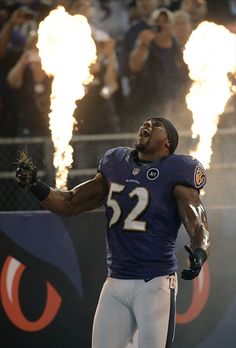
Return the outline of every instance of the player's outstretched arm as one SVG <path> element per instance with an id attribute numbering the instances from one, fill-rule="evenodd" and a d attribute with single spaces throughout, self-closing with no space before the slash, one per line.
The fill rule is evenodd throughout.
<path id="1" fill-rule="evenodd" d="M 207 217 L 205 209 L 200 199 L 198 190 L 194 189 L 194 188 L 177 185 L 174 190 L 175 195 L 178 208 L 181 218 L 186 230 L 190 237 L 190 246 L 184 246 L 189 255 L 190 265 L 190 269 L 182 271 L 182 278 L 190 280 L 196 277 L 200 272 L 201 268 L 203 264 L 206 260 L 209 254 L 210 246 L 210 241 L 207 222 Z"/>
<path id="2" fill-rule="evenodd" d="M 49 210 L 57 214 L 68 216 L 73 216 L 78 214 L 84 211 L 87 211 L 95 209 L 102 205 L 107 194 L 107 190 L 105 181 L 102 175 L 99 172 L 94 178 L 79 185 L 75 187 L 69 191 L 65 191 L 53 188 L 51 188 L 48 196 L 41 202 L 44 207 Z"/>
<path id="3" fill-rule="evenodd" d="M 68 191 L 49 187 L 49 186 L 37 178 L 37 169 L 27 155 L 23 154 L 20 159 L 16 171 L 16 181 L 18 185 L 27 191 L 31 191 L 38 199 L 45 208 L 59 215 L 71 216 L 76 215 L 84 211 L 92 210 L 102 205 L 107 193 L 107 189 L 105 181 L 101 174 L 97 174 L 93 179 L 83 183 Z"/>

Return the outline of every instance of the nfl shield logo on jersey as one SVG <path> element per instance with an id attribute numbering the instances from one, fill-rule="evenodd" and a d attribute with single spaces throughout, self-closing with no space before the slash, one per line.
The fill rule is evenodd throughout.
<path id="1" fill-rule="evenodd" d="M 132 174 L 134 175 L 138 175 L 138 174 L 140 170 L 139 168 L 134 168 Z"/>
<path id="2" fill-rule="evenodd" d="M 150 168 L 147 173 L 147 178 L 150 180 L 156 180 L 154 179 L 158 178 L 159 174 L 159 170 L 156 168 Z"/>

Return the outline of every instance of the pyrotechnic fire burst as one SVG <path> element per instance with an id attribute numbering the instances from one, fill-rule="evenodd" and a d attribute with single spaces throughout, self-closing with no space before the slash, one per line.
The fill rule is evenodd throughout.
<path id="1" fill-rule="evenodd" d="M 89 66 L 96 61 L 96 47 L 91 35 L 91 29 L 85 17 L 80 15 L 70 16 L 63 7 L 59 7 L 55 10 L 51 11 L 49 15 L 40 23 L 38 33 L 38 41 L 37 45 L 43 68 L 48 75 L 53 77 L 51 99 L 51 111 L 49 115 L 50 121 L 50 128 L 55 151 L 54 156 L 54 165 L 56 169 L 56 187 L 61 188 L 66 188 L 68 171 L 73 160 L 72 157 L 73 150 L 69 143 L 71 139 L 75 122 L 73 115 L 76 106 L 75 101 L 81 99 L 85 93 L 85 85 L 91 82 L 93 77 L 90 73 Z"/>
<path id="2" fill-rule="evenodd" d="M 193 117 L 192 134 L 193 138 L 199 137 L 199 141 L 196 150 L 190 154 L 201 161 L 205 168 L 209 168 L 212 154 L 212 139 L 216 132 L 218 127 L 219 117 L 224 111 L 227 102 L 232 94 L 232 86 L 228 78 L 228 73 L 236 71 L 236 36 L 229 31 L 225 27 L 206 21 L 200 24 L 192 33 L 186 45 L 184 52 L 184 60 L 188 65 L 190 72 L 190 78 L 194 81 L 189 93 L 186 97 L 187 105 L 192 112 Z"/>

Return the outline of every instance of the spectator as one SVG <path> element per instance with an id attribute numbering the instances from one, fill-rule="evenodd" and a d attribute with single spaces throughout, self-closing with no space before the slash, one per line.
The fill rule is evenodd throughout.
<path id="1" fill-rule="evenodd" d="M 183 61 L 182 51 L 172 34 L 173 26 L 173 13 L 166 8 L 161 8 L 152 12 L 150 19 L 150 29 L 143 30 L 139 35 L 134 48 L 129 57 L 129 67 L 132 73 L 131 90 L 128 106 L 129 122 L 131 124 L 138 121 L 133 118 L 142 119 L 145 112 L 148 113 L 172 114 L 173 110 L 177 112 L 176 108 L 181 102 L 179 98 L 183 93 L 187 85 L 188 79 L 188 73 L 187 68 Z"/>
<path id="2" fill-rule="evenodd" d="M 123 108 L 121 111 L 121 119 L 122 129 L 126 130 L 127 126 L 127 104 L 130 98 L 130 88 L 131 90 L 130 82 L 131 74 L 128 63 L 130 54 L 134 47 L 137 38 L 140 32 L 144 30 L 149 28 L 149 17 L 152 11 L 158 8 L 159 4 L 159 0 L 136 0 L 135 6 L 132 6 L 132 24 L 130 28 L 127 32 L 124 38 L 122 48 L 120 52 L 119 59 L 121 90 Z"/>
<path id="3" fill-rule="evenodd" d="M 189 13 L 183 10 L 177 10 L 174 14 L 173 18 L 174 20 L 174 26 L 173 30 L 174 36 L 178 43 L 182 48 L 183 49 L 185 45 L 189 38 L 193 28 L 192 27 L 191 17 Z"/>
<path id="4" fill-rule="evenodd" d="M 38 26 L 38 22 L 45 17 L 48 13 L 50 6 L 42 3 L 36 0 L 32 1 L 27 0 L 17 1 L 18 2 L 1 1 L 0 10 L 0 29 L 1 27 L 0 35 L 0 92 L 1 94 L 0 98 L 2 107 L 0 109 L 1 131 L 1 136 L 12 136 L 16 134 L 16 128 L 13 126 L 16 125 L 16 121 L 15 117 L 17 113 L 15 109 L 15 104 L 11 102 L 13 97 L 12 95 L 13 91 L 9 87 L 6 81 L 6 77 L 8 73 L 12 68 L 17 63 L 23 52 L 27 39 L 32 31 L 36 31 Z"/>
<path id="5" fill-rule="evenodd" d="M 124 37 L 129 27 L 129 5 L 131 4 L 130 0 L 121 1 L 113 0 L 93 0 L 94 7 L 94 11 L 91 19 L 92 26 L 103 30 L 109 34 L 116 42 L 114 49 L 116 54 L 117 60 L 117 66 L 118 70 L 117 79 L 117 84 L 119 87 L 114 95 L 113 101 L 114 101 L 116 112 L 119 116 L 120 119 L 122 119 L 123 107 L 125 100 L 121 86 L 123 86 L 122 82 L 123 58 L 123 43 Z"/>
<path id="6" fill-rule="evenodd" d="M 37 37 L 34 33 L 31 38 L 28 39 L 25 49 L 23 53 L 13 68 L 8 72 L 7 80 L 11 88 L 15 91 L 14 96 L 14 103 L 16 106 L 16 121 L 18 124 L 18 129 L 17 134 L 21 136 L 40 136 L 49 135 L 48 116 L 50 105 L 50 100 L 51 82 L 42 68 L 41 63 L 36 46 Z"/>
<path id="7" fill-rule="evenodd" d="M 12 44 L 12 40 L 18 43 L 20 47 L 23 47 L 24 43 L 24 38 L 20 35 L 17 34 L 14 29 L 16 25 L 23 23 L 24 20 L 25 22 L 25 13 L 24 9 L 21 8 L 13 12 L 9 19 L 6 18 L 8 14 L 7 15 L 7 11 L 2 9 L 2 14 L 4 13 L 6 14 L 2 16 L 2 21 L 1 26 L 2 28 L 0 34 L 0 57 L 1 59 L 6 56 L 8 48 Z"/>
<path id="8" fill-rule="evenodd" d="M 158 0 L 137 0 L 136 3 L 137 11 L 139 15 L 139 18 L 137 22 L 131 26 L 131 27 L 126 34 L 124 40 L 123 60 L 124 64 L 124 69 L 123 73 L 124 75 L 128 75 L 129 73 L 128 64 L 128 57 L 134 46 L 139 33 L 144 30 L 149 28 L 149 17 L 153 10 L 157 9 L 159 2 Z"/>
<path id="9" fill-rule="evenodd" d="M 15 106 L 12 102 L 12 92 L 6 81 L 6 77 L 10 69 L 15 65 L 22 53 L 25 43 L 25 37 L 18 30 L 18 26 L 28 21 L 26 14 L 29 14 L 29 9 L 23 7 L 15 9 L 15 10 L 5 4 L 1 4 L 1 8 L 0 25 L 1 29 L 0 34 L 0 95 L 1 103 L 0 114 L 1 128 L 0 132 L 1 136 L 14 136 L 16 133 Z"/>
<path id="10" fill-rule="evenodd" d="M 9 49 L 19 49 L 23 50 L 28 36 L 31 31 L 36 31 L 37 29 L 36 12 L 32 11 L 29 7 L 23 6 L 19 3 L 14 6 L 5 7 L 6 15 L 6 21 L 2 25 L 0 36 L 0 58 L 5 57 Z"/>
<path id="11" fill-rule="evenodd" d="M 159 0 L 159 7 L 162 8 L 164 7 L 172 11 L 172 0 Z"/>
<path id="12" fill-rule="evenodd" d="M 189 13 L 190 14 L 193 26 L 193 28 L 196 28 L 200 22 L 204 21 L 206 19 L 207 13 L 207 1 L 205 0 L 182 0 L 180 8 L 181 9 Z"/>
<path id="13" fill-rule="evenodd" d="M 106 133 L 120 131 L 118 114 L 116 112 L 113 96 L 118 87 L 118 69 L 115 48 L 115 42 L 106 32 L 102 31 L 91 25 L 92 32 L 97 48 L 97 62 L 90 68 L 94 76 L 94 80 L 87 88 L 86 94 L 82 100 L 78 101 L 78 106 L 75 112 L 75 116 L 78 121 L 79 134 Z M 88 0 L 75 0 L 69 8 L 69 11 L 72 15 L 78 13 L 85 16 L 88 20 L 90 22 L 93 12 L 92 2 Z"/>
<path id="14" fill-rule="evenodd" d="M 106 32 L 114 39 L 118 42 L 123 40 L 124 36 L 128 29 L 129 25 L 128 1 L 107 0 L 108 1 L 102 0 L 93 0 L 94 10 L 93 15 L 91 19 L 91 23 L 97 28 Z"/>

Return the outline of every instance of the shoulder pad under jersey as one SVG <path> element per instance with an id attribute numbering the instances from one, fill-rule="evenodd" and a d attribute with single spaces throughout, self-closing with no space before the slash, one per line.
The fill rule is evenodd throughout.
<path id="1" fill-rule="evenodd" d="M 202 164 L 196 159 L 189 155 L 175 155 L 171 156 L 171 158 L 172 163 L 171 164 L 172 169 L 175 173 L 175 184 L 181 184 L 183 185 L 192 187 L 200 190 L 201 189 L 205 186 L 206 182 L 206 175 L 205 170 Z"/>
<path id="2" fill-rule="evenodd" d="M 128 158 L 128 157 L 133 149 L 128 147 L 117 147 L 115 148 L 109 149 L 102 157 L 99 163 L 98 167 L 98 171 L 101 172 L 105 166 L 112 166 L 123 160 L 124 158 Z"/>

